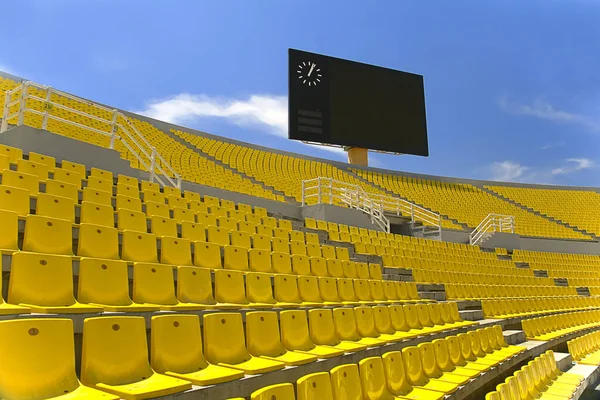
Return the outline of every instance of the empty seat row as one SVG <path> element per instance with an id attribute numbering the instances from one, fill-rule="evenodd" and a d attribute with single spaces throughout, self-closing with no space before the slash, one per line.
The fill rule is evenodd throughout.
<path id="1" fill-rule="evenodd" d="M 523 317 L 547 313 L 558 312 L 581 310 L 600 307 L 600 298 L 570 297 L 549 297 L 547 298 L 519 298 L 500 300 L 482 300 L 482 306 L 485 317 L 502 319 L 506 318 Z"/>
<path id="2" fill-rule="evenodd" d="M 447 298 L 452 299 L 492 299 L 511 298 L 534 297 L 577 297 L 578 295 L 575 288 L 555 286 L 555 285 L 550 286 L 528 285 L 523 283 L 517 284 L 497 284 L 491 285 L 478 283 L 464 283 L 462 284 L 445 284 Z"/>
<path id="3" fill-rule="evenodd" d="M 378 344 L 376 339 L 362 346 L 353 338 L 339 340 L 322 319 L 323 314 L 332 310 L 313 310 L 309 330 L 304 310 L 281 312 L 279 327 L 276 314 L 271 312 L 255 312 L 247 314 L 245 334 L 240 313 L 217 313 L 204 315 L 201 333 L 199 317 L 195 315 L 175 314 L 152 317 L 150 347 L 147 342 L 146 325 L 143 317 L 101 317 L 84 319 L 80 380 L 76 376 L 72 321 L 68 319 L 31 319 L 0 321 L 0 335 L 8 340 L 0 342 L 0 392 L 6 398 L 24 398 L 35 399 L 67 397 L 101 398 L 106 399 L 159 397 L 191 389 L 192 384 L 202 386 L 236 380 L 247 374 L 265 373 L 283 368 L 287 365 L 298 365 L 363 349 Z M 374 357 L 361 360 L 362 378 L 362 382 L 393 388 L 396 394 L 413 392 L 426 395 L 430 389 L 437 393 L 422 398 L 442 398 L 444 394 L 456 391 L 458 387 L 523 350 L 519 347 L 505 345 L 500 326 L 479 330 L 406 348 L 399 352 L 386 353 L 382 358 Z M 360 381 L 352 368 L 345 368 L 353 375 L 339 374 L 349 379 L 340 389 L 352 392 Z M 333 398 L 321 396 L 328 391 L 311 382 L 306 388 L 314 392 L 309 399 Z M 314 340 L 331 344 L 314 344 Z M 272 399 L 271 394 L 260 399 Z"/>
<path id="4" fill-rule="evenodd" d="M 301 276 L 280 274 L 273 276 L 269 274 L 222 269 L 212 271 L 208 269 L 195 267 L 174 267 L 170 265 L 149 263 L 134 263 L 132 275 L 133 284 L 132 297 L 129 292 L 129 276 L 127 263 L 123 261 L 83 257 L 79 260 L 77 301 L 73 295 L 73 272 L 72 257 L 67 256 L 25 252 L 15 252 L 12 257 L 8 293 L 8 303 L 0 302 L 0 314 L 16 314 L 33 312 L 48 313 L 76 313 L 114 311 L 146 311 L 188 309 L 197 310 L 208 309 L 265 308 L 282 307 L 287 308 L 374 304 L 387 304 L 420 301 L 415 287 L 400 282 L 359 279 Z M 470 324 L 461 320 L 456 303 L 411 306 L 407 311 L 420 317 L 420 325 L 455 323 Z M 175 287 L 175 272 L 177 276 L 177 287 Z"/>
<path id="5" fill-rule="evenodd" d="M 508 346 L 504 341 L 501 331 L 494 328 L 487 328 L 479 331 L 440 339 L 405 348 L 400 351 L 385 352 L 381 357 L 370 357 L 360 360 L 358 364 L 346 364 L 337 366 L 328 372 L 315 373 L 304 376 L 297 380 L 296 384 L 286 383 L 264 387 L 251 394 L 250 400 L 270 400 L 274 399 L 289 400 L 299 399 L 303 400 L 388 399 L 405 399 L 440 400 L 505 360 L 525 350 L 517 346 Z"/>
<path id="6" fill-rule="evenodd" d="M 537 357 L 505 380 L 506 381 L 496 386 L 496 390 L 488 393 L 485 398 L 487 400 L 522 400 L 535 398 L 552 400 L 565 399 L 572 399 L 583 381 L 583 376 L 571 373 L 564 373 L 558 369 L 554 354 L 550 349 L 547 352 Z"/>
<path id="7" fill-rule="evenodd" d="M 545 341 L 554 339 L 570 333 L 578 332 L 585 329 L 595 328 L 600 326 L 600 311 L 583 311 L 539 317 L 522 321 L 523 330 L 528 338 Z"/>
<path id="8" fill-rule="evenodd" d="M 567 344 L 568 350 L 575 362 L 581 364 L 593 365 L 597 366 L 600 365 L 600 331 L 596 331 L 568 341 Z"/>

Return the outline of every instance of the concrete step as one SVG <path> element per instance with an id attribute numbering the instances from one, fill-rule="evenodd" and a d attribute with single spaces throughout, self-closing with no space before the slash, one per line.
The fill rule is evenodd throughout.
<path id="1" fill-rule="evenodd" d="M 410 269 L 405 268 L 389 267 L 385 267 L 382 269 L 382 273 L 386 274 L 395 275 L 408 275 L 412 276 L 412 270 Z"/>
<path id="2" fill-rule="evenodd" d="M 382 265 L 382 260 L 380 256 L 372 255 L 358 254 L 354 254 L 353 258 L 353 261 L 362 262 L 372 263 Z"/>
<path id="3" fill-rule="evenodd" d="M 516 267 L 519 268 L 530 268 L 529 264 L 526 262 L 515 262 Z"/>
<path id="4" fill-rule="evenodd" d="M 458 301 L 453 301 L 457 303 L 457 304 L 459 311 L 466 310 L 481 310 L 482 308 L 481 301 L 477 300 L 460 300 Z"/>
<path id="5" fill-rule="evenodd" d="M 522 343 L 526 341 L 526 336 L 524 331 L 520 330 L 504 330 L 503 333 L 506 342 L 510 345 L 516 345 L 520 343 Z"/>
<path id="6" fill-rule="evenodd" d="M 572 357 L 570 353 L 564 353 L 554 352 L 554 356 L 559 370 L 564 371 L 566 371 L 570 369 L 573 365 L 573 361 Z"/>
<path id="7" fill-rule="evenodd" d="M 417 284 L 417 291 L 420 292 L 444 292 L 445 294 L 445 288 L 443 284 Z"/>
<path id="8" fill-rule="evenodd" d="M 419 296 L 424 299 L 429 299 L 439 301 L 444 301 L 446 300 L 446 296 L 445 292 L 419 292 Z"/>
<path id="9" fill-rule="evenodd" d="M 400 281 L 402 281 L 403 276 L 402 275 L 392 274 L 382 274 L 382 276 L 383 280 Z M 412 279 L 412 276 L 411 277 Z"/>
<path id="10" fill-rule="evenodd" d="M 578 287 L 577 290 L 579 296 L 587 296 L 587 297 L 591 296 L 591 294 L 588 287 Z"/>
<path id="11" fill-rule="evenodd" d="M 545 270 L 534 270 L 534 276 L 536 277 L 540 277 L 547 278 L 548 276 L 548 272 Z"/>
<path id="12" fill-rule="evenodd" d="M 459 311 L 459 314 L 463 320 L 470 321 L 475 321 L 482 320 L 484 319 L 484 315 L 482 310 L 461 310 L 463 311 Z"/>
<path id="13" fill-rule="evenodd" d="M 562 286 L 560 287 L 567 286 L 568 286 L 568 279 L 566 278 L 554 278 L 554 282 L 556 286 Z"/>

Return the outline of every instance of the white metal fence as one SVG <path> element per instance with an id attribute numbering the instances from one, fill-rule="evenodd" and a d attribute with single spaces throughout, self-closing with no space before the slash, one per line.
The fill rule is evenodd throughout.
<path id="1" fill-rule="evenodd" d="M 115 109 L 111 109 L 97 103 L 91 102 L 53 88 L 29 81 L 27 81 L 12 90 L 6 92 L 0 134 L 8 130 L 9 122 L 18 126 L 27 125 L 26 116 L 41 116 L 41 124 L 31 124 L 36 128 L 47 129 L 49 121 L 55 121 L 79 128 L 88 132 L 105 136 L 110 138 L 109 149 L 115 149 L 115 142 L 120 142 L 137 160 L 142 168 L 150 173 L 150 181 L 155 181 L 164 186 L 172 186 L 181 189 L 181 177 L 159 153 L 156 148 L 139 131 L 125 114 Z M 58 116 L 61 110 L 93 122 L 90 124 L 84 124 Z M 68 106 L 68 102 L 74 102 L 79 105 L 79 109 Z M 105 117 L 91 114 L 80 109 L 87 109 Z M 44 98 L 35 95 L 40 91 L 45 94 Z M 64 100 L 58 103 L 57 99 Z M 97 127 L 91 126 L 94 123 Z"/>
<path id="2" fill-rule="evenodd" d="M 334 204 L 338 205 L 342 204 L 352 208 L 360 210 L 370 216 L 372 223 L 377 225 L 386 232 L 390 233 L 390 221 L 384 214 L 383 206 L 372 199 L 360 186 L 350 184 L 330 178 L 321 177 L 302 181 L 302 205 L 313 204 Z"/>
<path id="3" fill-rule="evenodd" d="M 469 241 L 471 245 L 476 245 L 481 242 L 484 238 L 489 237 L 492 233 L 497 232 L 514 233 L 515 225 L 514 216 L 503 215 L 491 213 L 487 215 L 477 227 L 470 233 Z"/>

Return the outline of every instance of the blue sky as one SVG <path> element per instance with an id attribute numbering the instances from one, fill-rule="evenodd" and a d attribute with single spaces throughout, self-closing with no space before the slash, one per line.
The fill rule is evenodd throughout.
<path id="1" fill-rule="evenodd" d="M 430 151 L 430 157 L 371 155 L 372 165 L 413 172 L 473 178 L 576 185 L 600 185 L 600 51 L 600 2 L 590 0 L 468 1 L 375 1 L 370 2 L 342 0 L 234 0 L 194 1 L 26 0 L 2 4 L 4 17 L 0 29 L 0 69 L 11 73 L 120 108 L 136 111 L 215 134 L 295 152 L 342 160 L 345 155 L 286 140 L 287 49 L 291 47 L 371 63 L 424 75 L 426 95 Z"/>

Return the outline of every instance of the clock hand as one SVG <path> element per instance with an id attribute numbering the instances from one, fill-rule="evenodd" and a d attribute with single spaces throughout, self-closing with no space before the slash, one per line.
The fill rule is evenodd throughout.
<path id="1" fill-rule="evenodd" d="M 310 77 L 312 72 L 316 65 L 316 64 L 313 63 L 308 73 L 309 78 Z"/>

